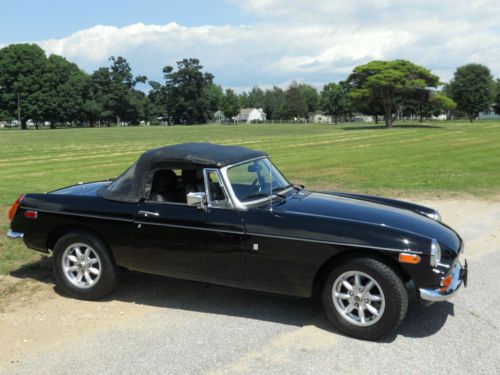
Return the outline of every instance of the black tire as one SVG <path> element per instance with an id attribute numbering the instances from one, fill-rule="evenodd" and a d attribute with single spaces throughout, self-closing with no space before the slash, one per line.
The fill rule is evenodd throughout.
<path id="1" fill-rule="evenodd" d="M 396 272 L 389 266 L 380 260 L 369 258 L 360 258 L 356 259 L 350 259 L 333 268 L 326 279 L 322 292 L 322 302 L 326 313 L 329 319 L 337 329 L 350 336 L 365 340 L 378 340 L 388 335 L 398 328 L 406 315 L 408 306 L 408 292 L 403 282 Z M 384 298 L 385 308 L 378 319 L 369 312 L 369 316 L 373 318 L 374 323 L 366 326 L 362 326 L 354 324 L 347 318 L 339 312 L 335 306 L 333 298 L 333 288 L 336 280 L 347 272 L 362 272 L 372 278 L 382 290 Z M 358 309 L 354 310 L 359 314 Z"/>
<path id="2" fill-rule="evenodd" d="M 54 247 L 53 265 L 54 273 L 57 284 L 63 292 L 75 298 L 86 300 L 93 300 L 100 299 L 110 294 L 116 287 L 120 279 L 120 270 L 116 265 L 109 249 L 104 242 L 94 235 L 83 232 L 71 232 L 59 238 Z M 63 257 L 65 250 L 73 244 L 84 244 L 90 246 L 98 257 L 100 261 L 99 267 L 100 271 L 99 277 L 96 282 L 92 286 L 84 288 L 79 287 L 73 284 L 65 274 L 63 267 Z"/>

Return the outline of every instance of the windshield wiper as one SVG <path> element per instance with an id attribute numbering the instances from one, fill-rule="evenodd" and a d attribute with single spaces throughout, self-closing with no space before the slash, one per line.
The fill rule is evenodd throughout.
<path id="1" fill-rule="evenodd" d="M 295 187 L 291 184 L 287 184 L 289 185 L 280 186 L 275 188 L 273 188 L 272 192 L 275 193 L 277 191 L 279 191 L 287 189 L 291 187 Z"/>
<path id="2" fill-rule="evenodd" d="M 270 198 L 271 197 L 270 194 L 258 193 L 256 193 L 245 197 L 244 201 L 248 201 L 249 199 L 262 197 L 266 197 Z M 286 196 L 284 195 L 279 193 L 275 193 L 273 188 L 273 196 L 275 196 L 286 200 Z"/>
<path id="3" fill-rule="evenodd" d="M 269 197 L 269 194 L 261 193 L 256 193 L 251 195 L 250 195 L 244 198 L 246 200 L 253 198 L 264 197 Z"/>

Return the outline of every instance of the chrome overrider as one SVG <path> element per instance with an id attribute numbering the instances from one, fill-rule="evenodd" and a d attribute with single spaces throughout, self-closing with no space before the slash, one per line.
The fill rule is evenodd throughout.
<path id="1" fill-rule="evenodd" d="M 452 275 L 452 280 L 450 284 L 447 289 L 443 290 L 441 288 L 435 289 L 419 288 L 419 293 L 422 300 L 434 302 L 443 301 L 447 300 L 454 296 L 464 283 L 465 287 L 467 283 L 467 275 L 468 269 L 467 262 L 465 259 L 463 267 L 458 260 L 453 268 Z"/>
<path id="2" fill-rule="evenodd" d="M 21 232 L 17 232 L 10 230 L 6 234 L 8 238 L 15 239 L 22 239 L 24 237 L 24 233 Z"/>

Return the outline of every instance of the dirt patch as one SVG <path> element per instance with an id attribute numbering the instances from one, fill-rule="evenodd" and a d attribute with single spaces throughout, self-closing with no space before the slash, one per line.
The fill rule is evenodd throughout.
<path id="1" fill-rule="evenodd" d="M 28 280 L 18 283 L 14 283 L 12 287 L 16 293 L 9 293 L 4 304 L 4 310 L 0 315 L 0 327 L 2 334 L 0 338 L 0 369 L 16 363 L 29 355 L 54 350 L 82 336 L 91 335 L 97 331 L 104 329 L 109 329 L 119 324 L 123 324 L 130 318 L 148 312 L 149 306 L 138 306 L 133 303 L 119 301 L 97 302 L 81 301 L 64 297 L 55 292 L 53 285 Z M 10 277 L 3 277 L 7 279 L 7 284 L 11 282 Z"/>

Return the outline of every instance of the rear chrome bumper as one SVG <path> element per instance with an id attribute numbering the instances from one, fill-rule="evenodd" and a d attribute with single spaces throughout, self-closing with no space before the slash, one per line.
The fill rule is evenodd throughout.
<path id="1" fill-rule="evenodd" d="M 450 286 L 445 290 L 441 290 L 441 288 L 435 289 L 420 288 L 419 291 L 420 298 L 425 301 L 438 302 L 447 300 L 454 296 L 458 291 L 462 285 L 467 286 L 467 278 L 468 270 L 467 261 L 465 260 L 463 266 L 457 261 L 452 272 L 453 277 Z"/>
<path id="2" fill-rule="evenodd" d="M 17 232 L 10 230 L 6 234 L 8 238 L 15 239 L 22 239 L 24 237 L 24 233 L 21 232 Z"/>

